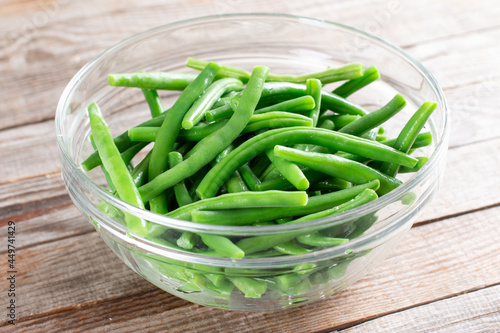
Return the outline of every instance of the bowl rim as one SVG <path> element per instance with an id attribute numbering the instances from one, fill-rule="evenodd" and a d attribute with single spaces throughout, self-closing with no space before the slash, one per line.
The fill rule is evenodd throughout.
<path id="1" fill-rule="evenodd" d="M 419 62 L 397 46 L 377 36 L 343 24 L 322 19 L 288 14 L 266 13 L 230 13 L 232 14 L 202 16 L 174 22 L 159 26 L 131 36 L 111 46 L 81 68 L 70 81 L 65 88 L 57 105 L 55 121 L 57 143 L 62 160 L 87 188 L 101 199 L 120 209 L 139 216 L 151 222 L 171 228 L 216 234 L 224 234 L 252 236 L 284 233 L 330 225 L 339 222 L 359 218 L 373 211 L 377 211 L 413 189 L 426 179 L 436 167 L 440 157 L 446 153 L 449 133 L 449 108 L 443 92 L 433 75 Z M 389 193 L 371 202 L 351 210 L 338 214 L 297 224 L 284 224 L 272 226 L 224 226 L 199 223 L 174 219 L 144 210 L 125 202 L 109 193 L 103 188 L 93 182 L 73 160 L 65 147 L 61 120 L 73 92 L 95 65 L 109 54 L 127 45 L 148 37 L 161 31 L 192 24 L 204 24 L 217 21 L 233 20 L 237 19 L 269 19 L 292 20 L 299 24 L 322 24 L 328 27 L 355 35 L 359 35 L 398 56 L 417 71 L 432 90 L 437 100 L 438 110 L 442 110 L 443 132 L 439 138 L 435 138 L 435 149 L 426 164 L 408 180 Z M 389 230 L 396 229 L 404 225 L 405 220 L 397 221 L 397 216 L 405 212 L 406 206 L 391 217 L 391 221 L 374 232 L 370 232 L 345 244 L 327 249 L 340 254 L 347 250 L 370 242 Z M 140 248 L 149 247 L 156 244 L 141 237 L 128 235 L 125 226 L 117 225 L 122 227 L 122 236 L 126 236 L 126 240 L 133 243 Z M 177 250 L 161 245 L 157 250 L 165 253 Z M 204 260 L 210 258 L 219 261 L 231 261 L 235 259 L 203 256 Z M 267 258 L 259 258 L 259 260 L 276 261 L 277 256 Z M 197 256 L 191 252 L 184 252 L 190 256 Z M 247 258 L 242 258 L 237 261 L 254 260 Z M 287 258 L 300 256 L 287 256 Z"/>

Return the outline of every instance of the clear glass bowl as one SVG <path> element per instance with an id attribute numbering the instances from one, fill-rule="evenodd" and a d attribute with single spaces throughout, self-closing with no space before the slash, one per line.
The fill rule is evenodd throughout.
<path id="1" fill-rule="evenodd" d="M 316 19 L 284 15 L 256 14 L 241 14 L 199 18 L 162 26 L 129 38 L 110 48 L 80 70 L 66 87 L 57 107 L 56 120 L 57 140 L 63 166 L 62 175 L 70 195 L 75 204 L 92 223 L 105 242 L 124 263 L 147 280 L 167 292 L 195 303 L 222 309 L 250 311 L 267 311 L 298 306 L 326 297 L 343 289 L 362 277 L 388 255 L 435 193 L 443 173 L 449 128 L 448 111 L 445 97 L 432 75 L 420 64 L 397 47 L 372 35 L 335 23 Z M 79 164 L 93 151 L 89 141 L 90 128 L 86 108 L 90 102 L 98 102 L 105 118 L 116 135 L 148 118 L 149 112 L 139 89 L 110 87 L 106 84 L 108 73 L 133 72 L 138 70 L 186 72 L 185 61 L 188 56 L 251 69 L 258 64 L 268 65 L 273 73 L 294 74 L 316 71 L 350 62 L 361 62 L 367 67 L 376 64 L 381 74 L 381 79 L 353 95 L 352 100 L 371 111 L 382 105 L 399 92 L 409 101 L 407 107 L 384 126 L 389 137 L 395 137 L 417 107 L 426 100 L 435 100 L 439 105 L 426 126 L 433 136 L 433 144 L 418 153 L 431 158 L 419 172 L 404 176 L 404 184 L 388 194 L 359 208 L 341 214 L 299 224 L 268 226 L 212 226 L 177 220 L 138 209 L 112 196 L 99 185 L 105 184 L 99 168 L 85 173 Z M 97 206 L 103 201 L 114 209 L 129 212 L 156 224 L 166 226 L 174 233 L 190 231 L 224 235 L 234 239 L 258 235 L 278 234 L 292 231 L 334 228 L 354 229 L 360 236 L 343 245 L 318 249 L 303 255 L 230 259 L 173 249 L 142 238 L 129 235 L 125 226 L 111 214 L 104 214 Z M 266 289 L 262 296 L 245 294 L 228 281 L 250 282 L 249 278 L 259 286 Z M 161 95 L 165 105 L 171 104 L 178 92 L 163 91 Z"/>

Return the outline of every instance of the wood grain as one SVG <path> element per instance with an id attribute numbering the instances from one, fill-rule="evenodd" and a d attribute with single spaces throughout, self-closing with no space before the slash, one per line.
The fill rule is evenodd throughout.
<path id="1" fill-rule="evenodd" d="M 225 1 L 216 6 L 210 2 L 190 1 L 177 1 L 164 5 L 158 1 L 146 1 L 141 6 L 133 5 L 134 11 L 126 10 L 132 6 L 130 2 L 112 2 L 103 15 L 101 2 L 96 2 L 96 6 L 85 3 L 85 7 L 65 0 L 56 0 L 51 4 L 22 7 L 11 2 L 6 10 L 0 11 L 0 27 L 4 28 L 6 38 L 0 40 L 0 89 L 5 107 L 17 110 L 4 115 L 0 128 L 7 128 L 52 119 L 58 99 L 69 80 L 82 66 L 108 47 L 129 36 L 167 22 L 166 17 L 170 17 L 172 21 L 204 15 L 237 12 L 251 12 L 264 7 L 269 12 L 299 13 L 303 15 L 319 16 L 329 20 L 338 21 L 378 34 L 401 46 L 410 46 L 407 50 L 416 58 L 430 68 L 432 72 L 452 78 L 441 82 L 443 86 L 470 83 L 470 79 L 480 75 L 486 76 L 499 65 L 490 55 L 498 54 L 499 45 L 490 41 L 499 39 L 496 29 L 483 31 L 496 25 L 496 21 L 472 20 L 474 13 L 488 7 L 487 17 L 496 17 L 500 11 L 491 0 L 480 1 L 482 5 L 461 3 L 450 8 L 429 0 L 415 4 L 398 0 L 369 2 L 365 0 L 338 4 L 334 2 L 324 3 L 317 6 L 304 5 L 299 1 L 289 1 L 285 3 L 260 1 L 250 4 L 240 0 Z M 423 15 L 427 17 L 425 30 L 418 25 Z M 481 54 L 464 48 L 472 42 L 473 50 L 482 49 Z M 431 16 L 426 15 L 430 7 L 436 12 Z M 17 23 L 17 29 L 13 29 L 16 25 L 8 25 L 9 19 Z M 444 36 L 456 36 L 450 39 L 442 40 Z M 84 17 L 78 16 L 78 12 L 86 12 Z M 426 59 L 442 54 L 431 61 Z M 448 53 L 457 48 L 460 52 Z M 54 7 L 50 12 L 43 9 Z M 14 79 L 17 85 L 9 84 Z M 409 29 L 417 25 L 419 29 Z"/>
<path id="2" fill-rule="evenodd" d="M 340 332 L 351 333 L 390 332 L 405 332 L 428 331 L 444 333 L 465 332 L 498 332 L 500 320 L 500 301 L 498 298 L 500 291 L 500 285 L 491 287 L 457 296 L 425 305 L 416 307 L 376 319 L 348 329 L 343 330 Z"/>
<path id="3" fill-rule="evenodd" d="M 96 233 L 79 236 L 19 251 L 19 271 L 24 272 L 18 287 L 20 294 L 29 295 L 31 302 L 19 308 L 21 321 L 42 315 L 45 319 L 37 322 L 42 326 L 32 326 L 34 332 L 66 320 L 65 326 L 76 325 L 75 316 L 92 317 L 98 330 L 104 323 L 107 329 L 126 327 L 143 327 L 151 331 L 165 329 L 174 332 L 205 330 L 210 331 L 221 331 L 226 327 L 236 327 L 241 331 L 256 332 L 272 328 L 286 332 L 339 329 L 408 307 L 438 300 L 469 291 L 500 283 L 500 261 L 497 256 L 500 251 L 500 231 L 497 227 L 499 207 L 413 228 L 390 258 L 366 277 L 345 291 L 324 301 L 291 310 L 264 314 L 228 312 L 192 305 L 172 308 L 162 313 L 159 309 L 176 300 L 176 297 L 164 298 L 161 293 L 150 299 L 150 303 L 135 300 L 141 297 L 141 292 L 151 292 L 151 286 L 116 260 L 114 256 L 98 238 Z M 130 315 L 110 314 L 108 301 L 116 298 L 128 300 L 130 307 L 136 307 Z M 159 314 L 144 316 L 149 311 Z M 109 321 L 109 317 L 122 318 Z M 0 288 L 6 283 L 1 280 Z M 78 262 L 77 270 L 74 263 Z"/>
<path id="4" fill-rule="evenodd" d="M 59 156 L 56 145 L 54 121 L 45 121 L 47 122 L 38 123 L 11 129 L 0 131 L 0 159 L 3 167 L 0 176 L 0 184 L 11 182 L 25 178 L 55 173 L 60 170 Z"/>

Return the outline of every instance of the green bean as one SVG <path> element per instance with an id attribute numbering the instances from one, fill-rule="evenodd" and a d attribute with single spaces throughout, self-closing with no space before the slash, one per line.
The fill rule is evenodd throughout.
<path id="1" fill-rule="evenodd" d="M 266 250 L 275 246 L 289 241 L 299 236 L 311 233 L 310 229 L 304 231 L 287 233 L 275 235 L 270 235 L 249 237 L 242 239 L 235 244 L 246 253 L 244 254 L 251 254 L 257 252 Z M 374 191 L 370 189 L 366 189 L 360 194 L 350 200 L 327 210 L 328 216 L 340 213 L 360 206 L 374 199 Z M 286 224 L 295 223 L 299 223 L 314 219 L 316 214 L 313 214 L 289 222 Z M 317 214 L 324 213 L 322 211 Z"/>
<path id="2" fill-rule="evenodd" d="M 312 78 L 319 79 L 323 84 L 362 77 L 364 70 L 363 64 L 358 63 L 353 63 L 335 68 L 330 68 L 321 72 L 304 74 L 305 75 L 280 75 L 269 73 L 268 81 L 303 83 Z M 245 82 L 249 79 L 250 75 L 248 71 L 237 67 L 221 65 L 221 70 L 219 74 L 223 77 L 228 77 L 237 78 Z M 202 69 L 208 62 L 188 57 L 187 66 L 196 69 Z"/>
<path id="3" fill-rule="evenodd" d="M 307 95 L 291 99 L 262 108 L 255 110 L 254 114 L 258 114 L 275 111 L 280 111 L 299 112 L 312 110 L 315 106 L 315 101 L 313 97 Z"/>
<path id="4" fill-rule="evenodd" d="M 205 69 L 186 87 L 167 114 L 156 137 L 151 156 L 148 171 L 148 178 L 150 182 L 167 169 L 168 162 L 165 157 L 171 150 L 179 132 L 181 123 L 184 116 L 190 107 L 210 84 L 213 80 L 219 69 L 218 65 L 214 63 L 209 63 Z M 150 203 L 150 210 L 160 214 L 165 214 L 168 210 L 166 204 L 166 194 L 161 192 L 148 200 Z"/>
<path id="5" fill-rule="evenodd" d="M 240 102 L 236 111 L 224 127 L 217 131 L 216 135 L 206 142 L 203 148 L 201 148 L 180 164 L 158 176 L 147 184 L 142 186 L 139 190 L 144 201 L 147 201 L 178 182 L 194 174 L 213 159 L 219 153 L 225 148 L 232 143 L 245 127 L 251 117 L 260 96 L 265 79 L 269 70 L 268 67 L 256 66 L 242 94 Z"/>
<path id="6" fill-rule="evenodd" d="M 218 107 L 212 109 L 205 112 L 205 118 L 207 122 L 211 122 L 216 121 L 227 118 L 229 118 L 234 112 L 231 106 L 231 104 L 228 100 L 228 102 Z"/>
<path id="7" fill-rule="evenodd" d="M 197 210 L 210 210 L 229 209 L 251 207 L 286 207 L 303 206 L 307 204 L 308 197 L 306 193 L 302 191 L 293 192 L 277 191 L 267 191 L 265 192 L 252 192 L 230 193 L 211 198 L 201 200 L 188 205 L 183 206 L 173 211 L 166 214 L 166 216 L 183 220 L 191 220 L 191 214 Z"/>
<path id="8" fill-rule="evenodd" d="M 412 149 L 416 149 L 430 145 L 432 142 L 432 136 L 430 132 L 425 132 L 419 134 L 413 144 Z M 348 159 L 362 163 L 371 160 L 362 156 L 343 152 L 339 152 L 335 155 Z M 396 139 L 390 139 L 379 142 L 390 147 L 393 147 Z"/>
<path id="9" fill-rule="evenodd" d="M 219 297 L 222 296 L 229 298 L 232 293 L 234 289 L 234 284 L 228 281 L 224 281 L 221 285 L 217 286 L 212 283 L 213 282 L 208 281 L 206 285 L 206 287 L 214 291 L 220 295 Z"/>
<path id="10" fill-rule="evenodd" d="M 313 127 L 316 127 L 318 122 L 319 115 L 321 110 L 321 93 L 322 83 L 317 79 L 308 79 L 306 82 L 306 92 L 307 94 L 312 96 L 314 100 L 315 104 L 314 108 L 310 111 L 309 116 L 313 121 Z"/>
<path id="11" fill-rule="evenodd" d="M 313 246 L 321 247 L 328 246 L 335 246 L 347 243 L 350 239 L 328 237 L 320 234 L 319 232 L 313 232 L 313 233 L 306 235 L 299 236 L 295 239 L 299 242 L 306 245 Z"/>
<path id="12" fill-rule="evenodd" d="M 348 259 L 340 262 L 331 267 L 327 270 L 327 274 L 330 280 L 331 279 L 336 280 L 340 280 L 344 275 L 346 271 L 349 264 L 354 258 L 352 259 Z"/>
<path id="13" fill-rule="evenodd" d="M 123 152 L 129 148 L 137 143 L 131 141 L 128 135 L 128 131 L 127 131 L 114 138 L 114 143 L 120 152 Z M 89 171 L 101 164 L 101 160 L 96 150 L 83 162 L 82 161 L 82 166 L 85 171 Z M 164 119 L 168 110 L 157 117 L 148 120 L 134 127 L 144 127 L 161 126 Z"/>
<path id="14" fill-rule="evenodd" d="M 394 162 L 412 167 L 419 161 L 414 158 L 374 141 L 367 140 L 342 133 L 318 128 L 310 128 L 296 127 L 294 128 L 286 128 L 271 130 L 253 137 L 242 144 L 233 151 L 220 163 L 211 169 L 204 178 L 196 190 L 199 198 L 206 198 L 214 196 L 218 189 L 235 170 L 252 158 L 260 153 L 280 144 L 289 144 L 306 143 L 318 145 L 333 149 L 349 152 L 379 160 Z M 172 185 L 159 182 L 152 181 L 140 188 L 141 196 L 145 192 L 144 187 L 153 194 Z"/>
<path id="15" fill-rule="evenodd" d="M 335 129 L 335 125 L 334 122 L 328 119 L 324 119 L 318 126 L 320 128 L 328 129 L 329 130 L 333 130 Z"/>
<path id="16" fill-rule="evenodd" d="M 241 133 L 255 132 L 262 129 L 267 128 L 292 127 L 302 126 L 311 127 L 312 125 L 312 119 L 308 117 L 302 115 L 285 112 L 270 112 L 268 113 L 253 115 L 248 124 Z"/>
<path id="17" fill-rule="evenodd" d="M 121 199 L 144 210 L 144 206 L 136 186 L 132 177 L 120 155 L 120 154 L 114 143 L 108 126 L 102 118 L 99 108 L 94 102 L 88 106 L 88 111 L 90 119 L 90 124 L 94 137 L 94 141 L 101 159 L 104 167 L 109 173 L 111 180 L 115 187 L 118 195 Z M 142 219 L 129 213 L 125 213 L 125 220 L 131 233 L 140 236 L 144 236 L 147 232 L 146 222 Z"/>
<path id="18" fill-rule="evenodd" d="M 223 94 L 228 90 L 235 91 L 243 89 L 243 84 L 240 80 L 229 78 L 216 81 L 210 85 L 194 103 L 186 113 L 181 123 L 183 128 L 187 130 L 192 128 L 195 125 L 203 118 L 206 111 L 210 109 L 213 105 L 220 97 Z"/>
<path id="19" fill-rule="evenodd" d="M 260 298 L 266 292 L 267 288 L 267 283 L 264 281 L 246 277 L 227 277 L 236 287 L 238 289 L 244 294 L 246 298 Z"/>
<path id="20" fill-rule="evenodd" d="M 364 216 L 355 221 L 354 224 L 355 229 L 350 233 L 346 236 L 350 239 L 353 239 L 361 236 L 372 226 L 376 223 L 378 219 L 374 212 Z"/>
<path id="21" fill-rule="evenodd" d="M 285 179 L 289 181 L 296 189 L 300 191 L 305 190 L 309 188 L 309 182 L 308 180 L 302 171 L 297 165 L 286 160 L 276 156 L 272 150 L 265 151 L 267 156 L 272 163 Z"/>
<path id="22" fill-rule="evenodd" d="M 363 191 L 368 188 L 375 190 L 379 188 L 380 182 L 375 180 L 364 184 L 360 185 L 319 196 L 310 197 L 306 205 L 293 207 L 288 207 L 285 209 L 279 209 L 275 207 L 269 208 L 264 207 L 258 208 L 248 208 L 225 210 L 219 210 L 215 211 L 206 209 L 191 212 L 193 221 L 200 223 L 227 225 L 245 225 L 254 222 L 268 221 L 280 218 L 299 216 L 310 214 L 325 210 L 341 204 L 352 199 Z M 256 192 L 259 193 L 267 193 L 265 192 Z"/>
<path id="23" fill-rule="evenodd" d="M 135 184 L 137 188 L 143 185 L 147 180 L 147 174 L 149 162 L 151 151 L 150 151 L 140 163 L 133 169 L 131 174 Z"/>
<path id="24" fill-rule="evenodd" d="M 201 239 L 207 246 L 220 253 L 231 258 L 239 259 L 244 257 L 245 253 L 238 247 L 226 237 L 217 235 L 200 233 Z"/>
<path id="25" fill-rule="evenodd" d="M 342 128 L 356 120 L 362 117 L 358 115 L 351 115 L 347 114 L 343 115 L 330 114 L 326 115 L 321 115 L 320 120 L 330 119 L 335 125 L 335 127 L 337 130 Z"/>
<path id="26" fill-rule="evenodd" d="M 362 77 L 352 79 L 338 87 L 332 92 L 339 96 L 346 98 L 350 96 L 350 95 L 371 83 L 377 80 L 380 76 L 378 71 L 376 67 L 374 66 L 365 69 Z"/>
<path id="27" fill-rule="evenodd" d="M 145 88 L 141 89 L 150 109 L 150 111 L 152 118 L 154 118 L 160 115 L 164 110 L 162 105 L 161 100 L 156 90 L 148 89 L 143 89 Z"/>
<path id="28" fill-rule="evenodd" d="M 178 183 L 173 187 L 176 199 L 179 207 L 186 205 L 191 204 L 193 201 L 186 187 L 184 180 Z M 182 155 L 175 151 L 173 151 L 168 154 L 168 161 L 170 166 L 173 167 L 181 163 L 183 159 Z"/>
<path id="29" fill-rule="evenodd" d="M 155 72 L 138 72 L 134 73 L 109 74 L 107 83 L 111 86 L 135 87 L 144 89 L 167 90 L 183 90 L 196 78 L 197 74 L 185 73 Z"/>
<path id="30" fill-rule="evenodd" d="M 304 280 L 308 278 L 303 275 L 299 275 L 301 274 L 293 273 L 295 274 L 288 274 L 280 275 L 273 277 L 273 279 L 275 283 L 280 290 L 281 291 L 285 293 L 295 293 L 294 289 L 298 287 L 303 281 Z"/>
<path id="31" fill-rule="evenodd" d="M 231 66 L 224 65 L 220 65 L 220 70 L 218 74 L 218 78 L 223 78 L 225 77 L 230 78 L 234 78 L 240 80 L 245 83 L 250 79 L 251 73 L 243 69 Z M 207 66 L 208 62 L 190 57 L 188 57 L 187 61 L 186 66 L 191 68 L 201 70 Z"/>
<path id="32" fill-rule="evenodd" d="M 380 125 L 386 121 L 402 109 L 406 105 L 406 101 L 404 99 L 401 95 L 397 94 L 395 97 L 384 106 L 377 110 L 367 114 L 360 118 L 339 129 L 339 132 L 346 133 L 354 135 L 360 135 L 371 129 L 376 127 Z"/>
<path id="33" fill-rule="evenodd" d="M 275 249 L 284 254 L 289 255 L 298 255 L 310 253 L 313 250 L 307 249 L 299 245 L 293 240 L 287 242 L 274 246 L 274 250 Z"/>
<path id="34" fill-rule="evenodd" d="M 380 180 L 380 188 L 376 191 L 380 195 L 385 194 L 402 184 L 399 180 L 381 173 L 363 164 L 334 155 L 311 152 L 306 152 L 295 149 L 277 145 L 274 149 L 274 153 L 278 156 L 288 160 L 308 167 L 314 170 L 336 177 L 343 179 L 355 184 L 362 184 L 375 179 Z"/>
<path id="35" fill-rule="evenodd" d="M 352 186 L 352 184 L 351 183 L 339 178 L 333 177 L 329 177 L 325 179 L 324 174 L 320 173 L 319 174 L 321 175 L 321 179 L 318 181 L 313 183 L 314 185 L 309 189 L 319 191 L 323 190 L 332 191 L 337 191 L 342 189 L 346 189 Z"/>
<path id="36" fill-rule="evenodd" d="M 194 247 L 197 243 L 200 237 L 196 234 L 190 232 L 184 231 L 181 235 L 177 240 L 177 245 L 181 248 L 189 250 L 193 249 Z"/>
<path id="37" fill-rule="evenodd" d="M 352 63 L 340 67 L 334 68 L 330 68 L 321 72 L 311 73 L 300 75 L 278 75 L 271 73 L 269 74 L 268 81 L 282 82 L 305 83 L 310 79 L 316 79 L 322 83 L 323 85 L 329 83 L 345 80 L 349 80 L 357 78 L 362 77 L 364 70 L 364 66 L 359 63 Z"/>
<path id="38" fill-rule="evenodd" d="M 244 164 L 239 170 L 242 178 L 247 186 L 251 191 L 255 191 L 256 185 L 260 184 L 260 180 L 254 173 L 248 164 Z"/>
<path id="39" fill-rule="evenodd" d="M 419 171 L 423 166 L 427 163 L 428 159 L 427 157 L 417 157 L 418 161 L 418 163 L 413 168 L 405 167 L 403 166 L 399 168 L 398 173 L 411 173 Z"/>
<path id="40" fill-rule="evenodd" d="M 221 274 L 216 274 L 210 273 L 208 274 L 204 274 L 205 277 L 214 285 L 219 287 L 219 286 L 223 285 L 226 279 L 225 275 Z"/>
<path id="41" fill-rule="evenodd" d="M 262 92 L 260 105 L 272 101 L 276 104 L 276 100 L 282 99 L 283 100 L 294 98 L 307 95 L 307 89 L 305 85 L 285 82 L 267 82 L 264 86 Z M 361 107 L 343 98 L 323 90 L 321 92 L 321 98 L 322 108 L 328 109 L 340 114 L 365 115 L 366 111 Z"/>
<path id="42" fill-rule="evenodd" d="M 437 106 L 437 103 L 433 102 L 427 101 L 418 109 L 406 124 L 398 136 L 395 143 L 393 147 L 396 149 L 406 153 L 410 150 L 417 136 L 427 121 L 430 116 Z M 399 165 L 395 163 L 384 163 L 381 168 L 381 172 L 390 176 L 394 176 L 398 173 Z"/>
<path id="43" fill-rule="evenodd" d="M 116 192 L 116 190 L 111 178 L 109 174 L 103 165 L 101 165 L 101 170 L 103 173 L 105 177 L 107 183 L 111 192 Z M 91 134 L 90 137 L 89 136 L 93 148 L 96 149 L 95 143 Z M 127 166 L 129 164 L 124 161 Z M 104 206 L 104 203 L 103 204 Z"/>

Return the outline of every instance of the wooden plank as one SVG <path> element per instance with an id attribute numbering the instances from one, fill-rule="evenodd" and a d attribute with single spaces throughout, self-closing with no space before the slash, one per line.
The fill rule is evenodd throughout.
<path id="1" fill-rule="evenodd" d="M 447 156 L 447 163 L 440 189 L 429 206 L 424 211 L 418 221 L 432 220 L 442 217 L 479 209 L 483 207 L 495 205 L 500 202 L 500 170 L 497 165 L 500 165 L 500 138 L 496 139 L 455 148 L 449 150 Z"/>
<path id="2" fill-rule="evenodd" d="M 471 84 L 461 85 L 457 87 L 445 89 L 444 92 L 448 102 L 451 116 L 450 146 L 455 146 L 469 144 L 479 141 L 492 139 L 498 137 L 500 133 L 500 112 L 496 111 L 499 100 L 495 97 L 500 94 L 500 78 L 493 75 L 497 74 L 491 73 L 486 76 L 483 75 L 478 77 L 478 82 Z"/>
<path id="3" fill-rule="evenodd" d="M 350 323 L 370 319 L 419 304 L 427 303 L 469 291 L 500 283 L 500 262 L 497 257 L 500 252 L 500 230 L 497 225 L 500 208 L 497 207 L 413 228 L 389 258 L 367 276 L 345 291 L 323 301 L 295 309 L 269 313 L 248 313 L 230 312 L 192 305 L 168 305 L 177 299 L 157 296 L 149 298 L 150 302 L 140 301 L 142 291 L 149 293 L 152 287 L 119 263 L 94 233 L 76 237 L 19 251 L 19 272 L 23 272 L 23 279 L 19 278 L 18 293 L 28 297 L 19 309 L 20 328 L 25 320 L 33 333 L 47 327 L 75 327 L 81 324 L 81 318 L 92 318 L 85 321 L 87 330 L 93 328 L 97 331 L 128 327 L 141 327 L 146 331 L 163 330 L 167 329 L 171 332 L 196 331 L 220 331 L 228 327 L 238 328 L 239 331 L 256 332 L 269 330 L 287 332 L 304 332 L 334 330 L 348 327 Z M 128 302 L 126 315 L 118 309 L 114 314 L 108 301 L 117 297 L 117 307 L 122 310 L 123 302 Z M 37 326 L 31 321 L 43 316 L 44 320 L 37 321 Z M 4 287 L 5 282 L 0 280 L 0 287 Z M 157 313 L 145 316 L 146 312 Z M 161 312 L 166 306 L 169 310 Z"/>
<path id="4" fill-rule="evenodd" d="M 25 178 L 54 173 L 61 169 L 55 138 L 55 132 L 54 121 L 45 121 L 47 122 L 38 123 L 7 130 L 0 131 L 0 158 L 2 165 L 2 171 L 0 174 L 0 184 L 14 181 Z"/>
<path id="5" fill-rule="evenodd" d="M 446 6 L 433 2 L 414 4 L 397 1 L 378 1 L 372 4 L 366 0 L 339 4 L 332 2 L 303 5 L 301 1 L 291 1 L 286 4 L 260 0 L 256 3 L 245 2 L 215 5 L 198 1 L 177 2 L 167 5 L 151 1 L 142 6 L 134 5 L 134 11 L 124 10 L 131 5 L 127 2 L 116 2 L 105 9 L 109 15 L 102 14 L 100 5 L 82 5 L 60 0 L 47 7 L 52 10 L 44 10 L 44 4 L 24 7 L 11 3 L 0 15 L 6 38 L 0 40 L 0 87 L 5 110 L 15 110 L 4 115 L 0 128 L 8 128 L 53 118 L 55 107 L 63 89 L 77 70 L 106 48 L 131 35 L 163 23 L 204 15 L 239 11 L 246 8 L 249 13 L 264 7 L 271 12 L 299 13 L 303 15 L 322 16 L 328 12 L 327 19 L 340 21 L 378 34 L 401 46 L 419 43 L 418 47 L 409 49 L 410 53 L 432 69 L 438 67 L 437 71 L 431 70 L 440 78 L 443 74 L 442 66 L 454 73 L 459 68 L 464 77 L 460 77 L 460 82 L 468 82 L 479 74 L 487 75 L 499 65 L 488 58 L 490 54 L 498 54 L 499 45 L 490 41 L 498 39 L 498 34 L 489 30 L 466 37 L 459 36 L 452 39 L 453 44 L 449 46 L 447 40 L 423 43 L 429 39 L 459 34 L 495 26 L 499 11 L 492 0 L 482 0 L 480 4 L 462 2 L 458 5 Z M 475 64 L 464 66 L 471 58 L 467 50 L 450 56 L 443 51 L 467 46 L 470 41 L 474 41 L 474 51 L 481 50 L 483 55 Z M 429 54 L 433 55 L 441 50 L 444 56 L 427 63 L 426 58 Z M 443 80 L 443 86 L 456 83 L 455 75 L 448 74 L 453 80 Z M 483 15 L 481 20 L 472 20 L 474 13 Z M 424 14 L 426 25 L 421 24 Z M 17 81 L 16 85 L 11 84 L 12 80 Z M 59 59 L 69 59 L 62 63 Z M 483 8 L 492 8 L 485 12 Z"/>
<path id="6" fill-rule="evenodd" d="M 10 182 L 0 185 L 0 225 L 4 225 L 7 221 L 12 220 L 18 221 L 39 215 L 52 211 L 70 204 L 70 200 L 63 182 L 59 171 L 55 173 L 34 177 L 14 182 Z"/>
<path id="7" fill-rule="evenodd" d="M 428 331 L 444 333 L 447 332 L 494 332 L 499 330 L 500 316 L 500 300 L 498 296 L 500 293 L 500 286 L 491 287 L 432 303 L 420 306 L 379 318 L 374 319 L 370 321 L 341 331 L 346 333 L 393 332 L 405 332 Z"/>

